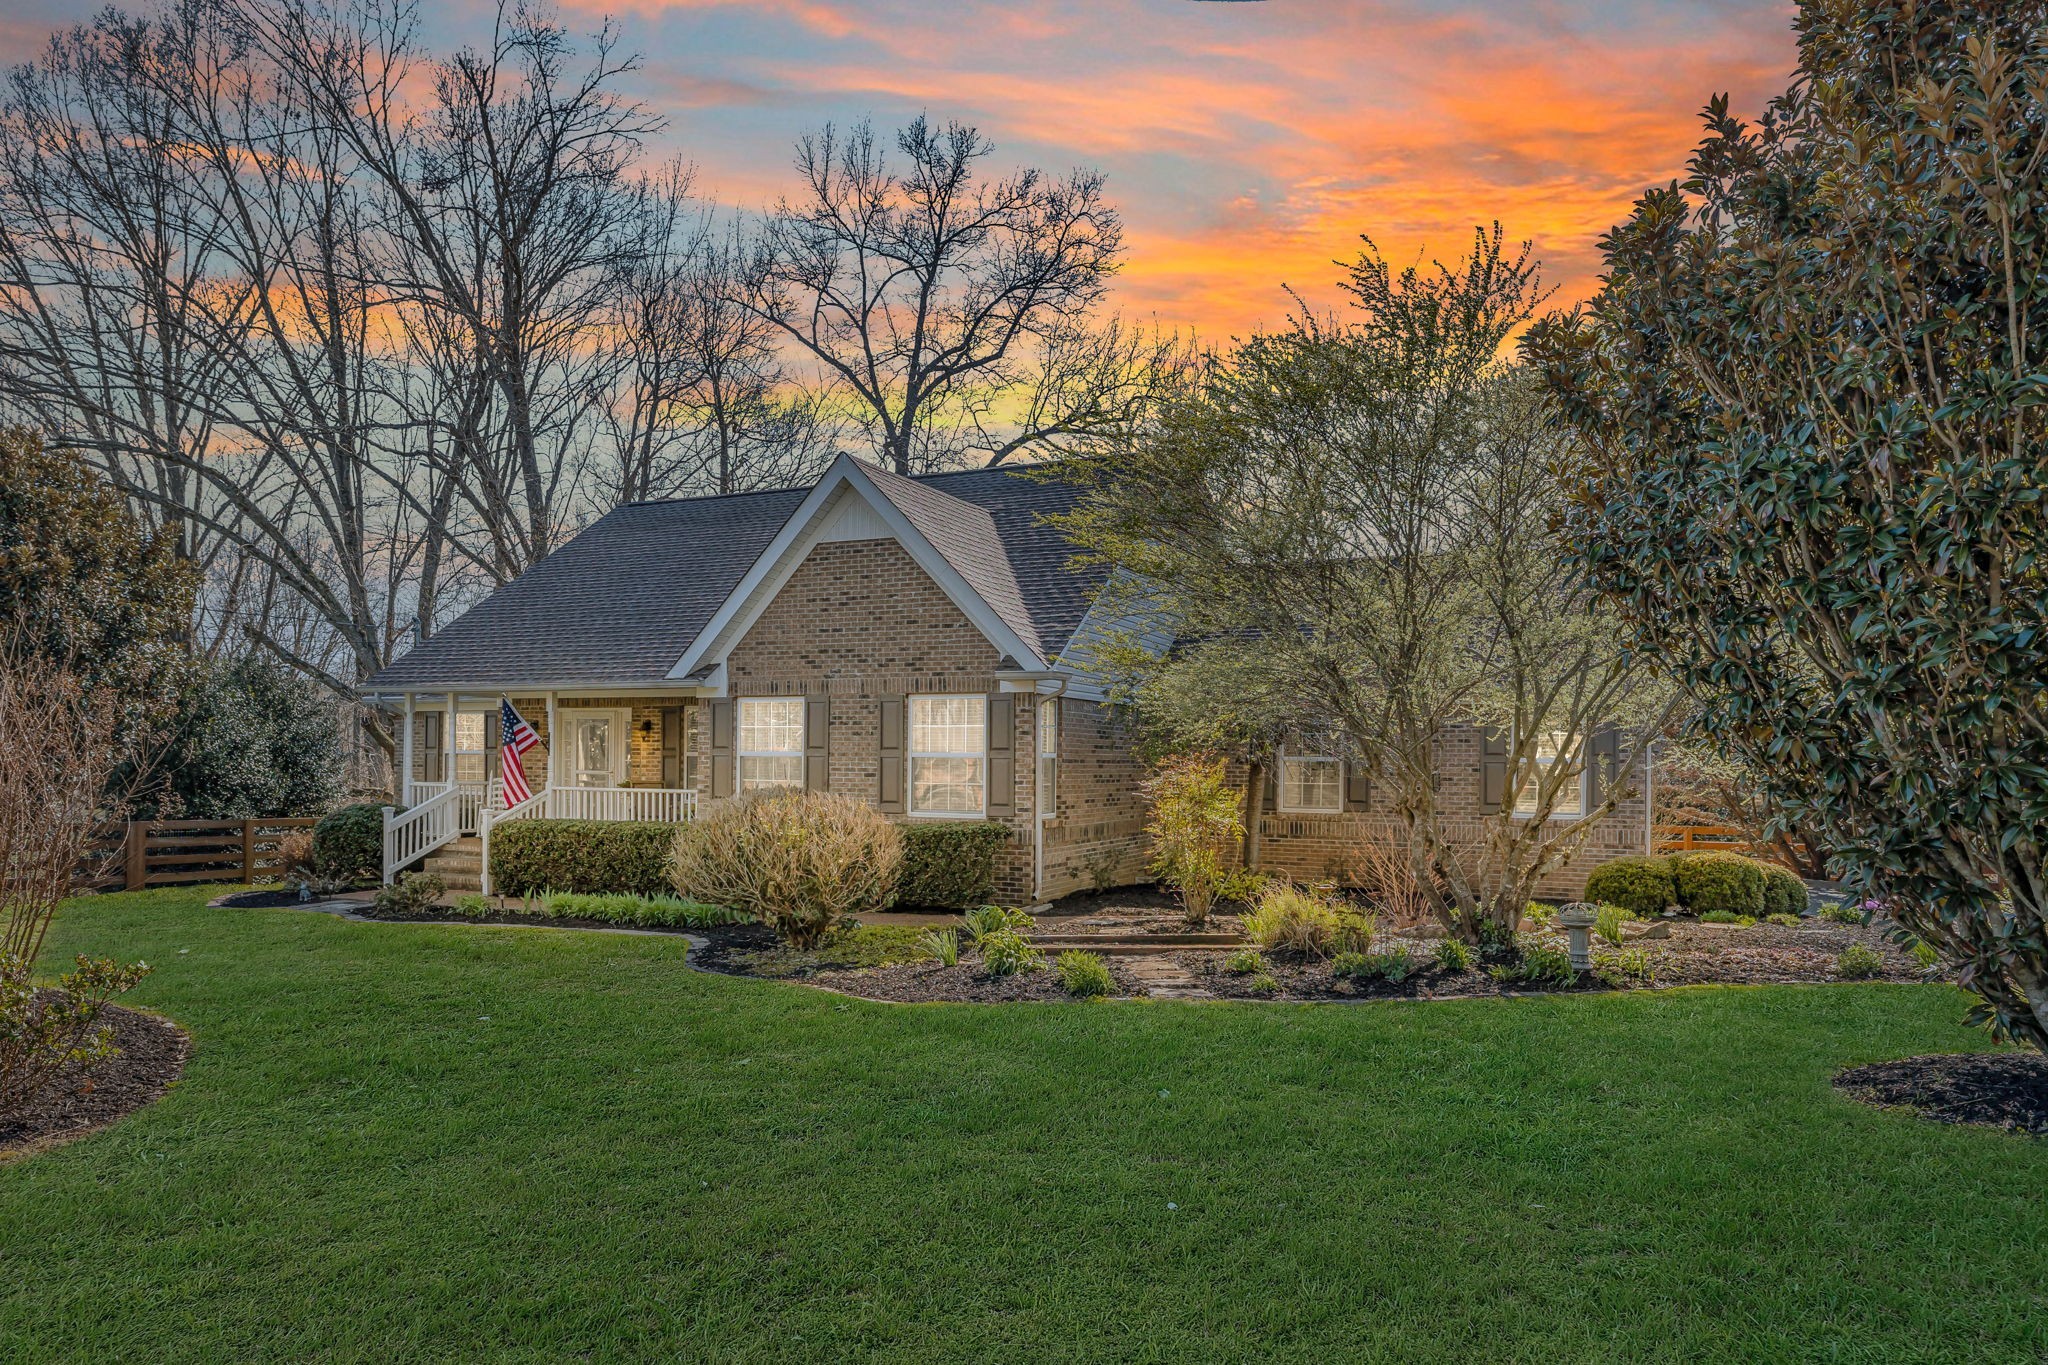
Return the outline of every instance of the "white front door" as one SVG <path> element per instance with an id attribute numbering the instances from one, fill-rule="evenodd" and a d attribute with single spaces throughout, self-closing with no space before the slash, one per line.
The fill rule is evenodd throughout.
<path id="1" fill-rule="evenodd" d="M 627 712 L 611 710 L 562 710 L 557 714 L 565 742 L 561 750 L 562 780 L 565 785 L 584 787 L 615 787 L 627 785 Z"/>

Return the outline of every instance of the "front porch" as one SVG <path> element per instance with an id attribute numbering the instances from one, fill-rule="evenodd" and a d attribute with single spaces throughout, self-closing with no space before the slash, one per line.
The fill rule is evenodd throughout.
<path id="1" fill-rule="evenodd" d="M 697 795 L 699 703 L 694 693 L 630 694 L 512 690 L 502 693 L 403 694 L 399 708 L 399 806 L 385 808 L 382 880 L 435 856 L 463 866 L 450 879 L 477 883 L 460 889 L 490 890 L 489 844 L 492 829 L 513 821 L 543 819 L 682 823 L 694 817 Z M 541 742 L 514 758 L 532 796 L 509 806 L 504 795 L 501 704 L 507 697 Z"/>

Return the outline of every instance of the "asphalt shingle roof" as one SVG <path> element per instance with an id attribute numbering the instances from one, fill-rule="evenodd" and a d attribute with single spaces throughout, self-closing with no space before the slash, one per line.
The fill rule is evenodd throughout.
<path id="1" fill-rule="evenodd" d="M 363 684 L 368 691 L 610 684 L 643 685 L 661 682 L 811 490 L 807 488 L 632 504 L 611 511 L 513 582 L 498 590 Z M 1080 491 L 1072 485 L 997 468 L 910 478 L 865 471 L 1003 619 L 1050 658 L 1064 645 L 1084 616 L 1101 572 L 1077 573 L 1066 567 L 1073 547 L 1041 518 L 1071 510 Z"/>

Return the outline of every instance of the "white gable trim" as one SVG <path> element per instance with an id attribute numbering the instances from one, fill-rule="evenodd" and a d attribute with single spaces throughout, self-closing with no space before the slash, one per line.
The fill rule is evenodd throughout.
<path id="1" fill-rule="evenodd" d="M 817 544 L 829 538 L 845 538 L 848 528 L 879 522 L 993 646 L 1026 668 L 1044 668 L 1045 660 L 1004 621 L 866 474 L 858 461 L 841 454 L 745 574 L 667 677 L 681 680 L 713 663 L 722 665 L 728 652 L 741 640 Z M 858 499 L 865 507 L 841 510 L 844 499 Z"/>

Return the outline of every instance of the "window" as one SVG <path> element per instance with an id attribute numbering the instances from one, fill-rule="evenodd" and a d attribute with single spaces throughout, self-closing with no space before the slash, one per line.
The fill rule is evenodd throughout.
<path id="1" fill-rule="evenodd" d="M 1540 735 L 1535 746 L 1533 774 L 1520 793 L 1515 806 L 1516 815 L 1535 816 L 1539 807 L 1539 792 L 1543 783 L 1549 780 L 1551 769 L 1560 762 L 1560 757 L 1576 748 L 1573 737 L 1565 732 L 1551 731 Z M 1571 771 L 1579 780 L 1566 782 L 1557 793 L 1549 818 L 1579 818 L 1586 807 L 1582 756 L 1572 764 Z"/>
<path id="2" fill-rule="evenodd" d="M 1296 755 L 1283 752 L 1280 758 L 1279 805 L 1283 812 L 1324 814 L 1341 813 L 1343 792 L 1342 760 L 1332 755 Z"/>
<path id="3" fill-rule="evenodd" d="M 741 791 L 804 785 L 805 703 L 802 698 L 745 698 L 738 700 L 738 784 Z"/>
<path id="4" fill-rule="evenodd" d="M 985 809 L 987 717 L 987 699 L 980 695 L 957 696 L 916 696 L 909 698 L 910 813 L 947 816 L 980 816 Z"/>
<path id="5" fill-rule="evenodd" d="M 480 787 L 487 779 L 490 756 L 488 750 L 488 718 L 484 712 L 458 712 L 454 718 L 451 749 L 452 755 L 452 777 L 458 783 Z"/>
<path id="6" fill-rule="evenodd" d="M 1038 763 L 1037 768 L 1037 808 L 1040 816 L 1056 816 L 1060 704 L 1056 697 L 1039 701 L 1037 714 Z"/>

